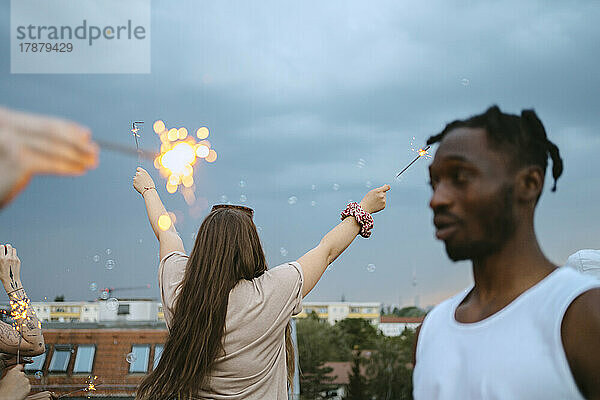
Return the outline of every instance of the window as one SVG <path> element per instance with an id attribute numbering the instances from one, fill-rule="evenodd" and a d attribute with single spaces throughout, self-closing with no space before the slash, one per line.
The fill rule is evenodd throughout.
<path id="1" fill-rule="evenodd" d="M 127 358 L 130 363 L 129 373 L 146 373 L 148 369 L 149 356 L 150 350 L 150 345 L 133 345 L 131 353 Z"/>
<path id="2" fill-rule="evenodd" d="M 49 368 L 49 372 L 66 373 L 69 364 L 71 353 L 71 345 L 56 345 L 53 353 Z"/>
<path id="3" fill-rule="evenodd" d="M 156 346 L 155 344 L 155 349 L 154 358 L 153 369 L 157 369 L 156 368 L 160 360 L 164 347 L 163 345 L 157 344 Z"/>
<path id="4" fill-rule="evenodd" d="M 73 370 L 73 373 L 91 373 L 94 359 L 95 351 L 95 345 L 79 345 L 78 347 Z"/>
<path id="5" fill-rule="evenodd" d="M 46 346 L 46 349 L 44 353 L 40 355 L 33 357 L 32 356 L 33 363 L 29 364 L 25 364 L 24 369 L 26 371 L 36 371 L 43 370 L 44 365 L 49 346 Z"/>
<path id="6" fill-rule="evenodd" d="M 126 315 L 130 314 L 130 305 L 128 304 L 119 304 L 118 309 L 118 315 Z"/>
<path id="7" fill-rule="evenodd" d="M 351 307 L 350 309 L 350 313 L 359 313 L 360 311 L 361 310 L 357 307 Z"/>

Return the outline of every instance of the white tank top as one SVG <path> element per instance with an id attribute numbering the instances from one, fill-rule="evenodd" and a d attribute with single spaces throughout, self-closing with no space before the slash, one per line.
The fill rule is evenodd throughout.
<path id="1" fill-rule="evenodd" d="M 455 310 L 470 291 L 472 287 L 436 306 L 426 317 L 422 325 L 417 343 L 416 362 L 413 378 L 415 400 L 480 400 L 485 399 L 512 400 L 519 399 L 536 400 L 583 399 L 573 377 L 562 345 L 561 332 L 562 319 L 570 303 L 583 292 L 600 286 L 599 281 L 568 268 L 558 268 L 502 309 L 489 317 L 474 323 L 460 323 L 455 320 Z"/>

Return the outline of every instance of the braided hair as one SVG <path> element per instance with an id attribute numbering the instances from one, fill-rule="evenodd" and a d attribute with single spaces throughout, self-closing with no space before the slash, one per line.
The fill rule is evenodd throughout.
<path id="1" fill-rule="evenodd" d="M 560 156 L 558 147 L 548 139 L 545 129 L 541 121 L 533 110 L 523 110 L 520 116 L 503 113 L 495 104 L 482 114 L 473 116 L 465 120 L 456 120 L 450 123 L 438 134 L 430 137 L 427 141 L 427 145 L 440 142 L 448 132 L 456 128 L 484 128 L 492 142 L 497 145 L 507 148 L 513 156 L 513 160 L 520 165 L 536 165 L 541 167 L 545 174 L 548 164 L 548 156 L 552 161 L 552 174 L 555 181 L 551 191 L 556 192 L 556 183 L 563 171 L 563 161 Z"/>

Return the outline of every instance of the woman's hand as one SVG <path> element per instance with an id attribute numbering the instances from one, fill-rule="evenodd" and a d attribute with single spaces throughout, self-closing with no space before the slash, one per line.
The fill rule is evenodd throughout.
<path id="1" fill-rule="evenodd" d="M 136 170 L 136 174 L 133 180 L 133 186 L 140 194 L 144 194 L 145 191 L 151 188 L 155 188 L 154 182 L 147 171 L 139 166 Z"/>
<path id="2" fill-rule="evenodd" d="M 0 400 L 20 400 L 25 399 L 31 388 L 29 380 L 23 371 L 23 365 L 20 364 L 9 369 L 4 377 L 0 381 Z"/>
<path id="3" fill-rule="evenodd" d="M 363 209 L 365 211 L 371 214 L 378 212 L 384 209 L 386 205 L 386 192 L 391 189 L 390 185 L 386 184 L 368 192 L 364 197 L 360 203 L 360 205 Z"/>
<path id="4" fill-rule="evenodd" d="M 0 279 L 7 291 L 13 291 L 22 288 L 20 281 L 20 267 L 21 263 L 19 258 L 17 256 L 17 250 L 9 244 L 4 245 L 0 245 Z"/>

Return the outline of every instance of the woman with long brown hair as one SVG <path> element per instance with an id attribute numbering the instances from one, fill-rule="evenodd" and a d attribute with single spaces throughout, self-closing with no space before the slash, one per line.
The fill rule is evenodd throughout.
<path id="1" fill-rule="evenodd" d="M 343 221 L 328 233 L 317 246 L 296 261 L 268 269 L 258 233 L 252 219 L 253 211 L 247 207 L 216 205 L 200 226 L 192 253 L 187 257 L 182 241 L 173 226 L 159 226 L 159 218 L 166 213 L 152 179 L 144 169 L 138 167 L 133 186 L 143 196 L 150 223 L 160 245 L 159 283 L 165 318 L 169 332 L 159 364 L 139 385 L 136 399 L 143 400 L 205 399 L 231 400 L 236 399 L 285 399 L 294 373 L 294 355 L 291 343 L 289 322 L 293 314 L 301 312 L 301 301 L 314 287 L 327 267 L 346 249 L 358 234 L 368 238 L 373 224 L 372 214 L 385 208 L 387 185 L 370 191 L 359 204 L 351 202 L 342 214 Z"/>

